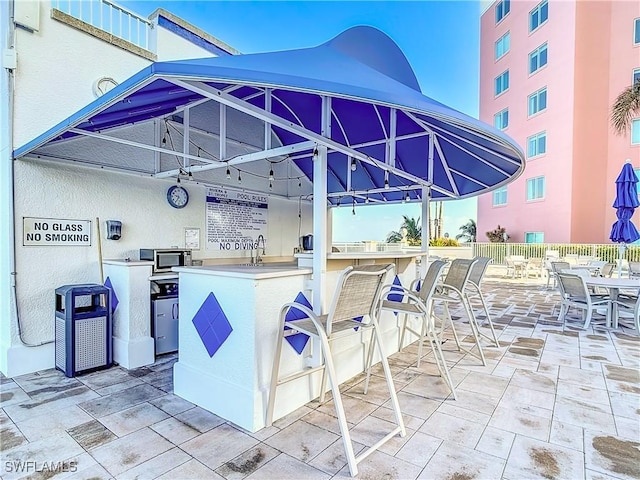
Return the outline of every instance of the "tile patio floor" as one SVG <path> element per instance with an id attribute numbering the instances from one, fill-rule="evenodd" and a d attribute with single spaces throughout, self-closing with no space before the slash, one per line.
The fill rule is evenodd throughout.
<path id="1" fill-rule="evenodd" d="M 459 400 L 448 399 L 429 352 L 417 370 L 415 344 L 390 358 L 407 428 L 406 438 L 395 438 L 359 465 L 361 479 L 579 479 L 640 478 L 640 337 L 628 327 L 611 331 L 595 325 L 585 331 L 558 323 L 552 311 L 559 297 L 534 281 L 508 281 L 492 278 L 483 284 L 500 337 L 500 348 L 485 348 L 488 366 L 481 366 L 475 358 L 452 351 L 447 353 Z M 149 366 L 130 371 L 117 367 L 68 379 L 60 371 L 48 370 L 11 379 L 2 378 L 0 402 L 1 454 L 0 476 L 4 479 L 22 478 L 125 479 L 323 479 L 349 477 L 331 402 L 320 406 L 313 402 L 253 435 L 172 394 L 172 354 Z M 368 395 L 362 395 L 362 376 L 345 383 L 341 388 L 357 449 L 375 442 L 378 430 L 387 431 L 392 416 L 382 377 L 375 377 Z M 49 470 L 65 460 L 69 471 L 55 474 Z M 452 350 L 452 341 L 443 346 Z"/>

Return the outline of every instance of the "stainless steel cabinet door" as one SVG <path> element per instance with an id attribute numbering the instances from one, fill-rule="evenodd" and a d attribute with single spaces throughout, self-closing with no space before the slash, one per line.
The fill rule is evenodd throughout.
<path id="1" fill-rule="evenodd" d="M 154 308 L 154 325 L 155 351 L 156 355 L 176 351 L 178 348 L 178 320 L 179 316 L 178 309 L 178 298 L 169 298 L 167 299 L 154 300 L 153 304 Z"/>

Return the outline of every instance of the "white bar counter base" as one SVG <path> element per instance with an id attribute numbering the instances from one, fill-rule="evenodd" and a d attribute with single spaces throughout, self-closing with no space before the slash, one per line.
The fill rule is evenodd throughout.
<path id="1" fill-rule="evenodd" d="M 285 303 L 293 302 L 301 291 L 311 303 L 310 280 L 312 272 L 310 267 L 267 263 L 262 266 L 214 265 L 199 267 L 173 267 L 174 271 L 179 273 L 179 360 L 174 366 L 174 393 L 183 398 L 251 432 L 255 432 L 264 427 L 280 310 Z M 213 293 L 234 330 L 211 358 L 200 338 L 192 320 L 210 293 Z M 363 371 L 370 337 L 368 333 L 337 340 L 332 344 L 339 382 L 344 382 Z M 309 402 L 319 395 L 321 373 L 317 373 L 279 386 L 275 406 L 274 419 L 278 419 Z M 282 376 L 319 364 L 319 346 L 308 342 L 301 355 L 284 341 L 280 372 Z M 357 260 L 363 263 L 396 263 L 398 277 L 407 288 L 415 276 L 415 253 L 396 256 L 393 252 Z M 391 312 L 384 312 L 380 322 L 387 354 L 398 351 L 399 318 Z M 328 295 L 332 297 L 340 271 L 356 261 L 348 258 L 331 259 L 328 255 L 326 282 Z M 406 344 L 416 339 L 407 337 Z"/>
<path id="2" fill-rule="evenodd" d="M 155 341 L 151 335 L 150 304 L 150 285 L 149 278 L 152 273 L 153 262 L 147 261 L 103 260 L 103 269 L 105 281 L 108 277 L 119 302 L 113 316 L 113 360 L 121 366 L 127 369 L 131 369 L 155 363 Z"/>
<path id="3" fill-rule="evenodd" d="M 285 265 L 268 263 L 260 266 L 230 265 L 213 265 L 198 267 L 173 267 L 174 271 L 179 273 L 179 360 L 174 366 L 174 393 L 179 396 L 253 433 L 264 427 L 265 416 L 273 359 L 279 313 L 283 304 L 294 301 L 298 294 L 303 291 L 312 272 L 310 268 L 298 268 L 294 262 Z M 198 334 L 192 320 L 210 293 L 213 293 L 230 323 L 232 332 L 211 358 Z M 284 403 L 285 408 L 292 402 L 300 407 L 309 401 L 308 386 L 297 394 L 292 390 L 293 397 Z M 301 362 L 293 349 L 289 349 L 294 362 Z M 292 383 L 301 386 L 306 382 Z"/>

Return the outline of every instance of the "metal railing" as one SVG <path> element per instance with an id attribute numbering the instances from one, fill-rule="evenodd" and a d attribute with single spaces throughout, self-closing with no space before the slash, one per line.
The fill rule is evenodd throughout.
<path id="1" fill-rule="evenodd" d="M 527 258 L 540 258 L 545 259 L 551 256 L 562 258 L 590 258 L 615 263 L 621 256 L 620 247 L 616 244 L 583 244 L 533 243 L 473 243 L 472 248 L 473 256 L 485 256 L 493 258 L 495 264 L 505 264 L 504 257 L 512 255 L 521 255 Z M 623 249 L 622 258 L 627 261 L 636 262 L 640 261 L 640 245 L 631 245 Z"/>
<path id="2" fill-rule="evenodd" d="M 108 33 L 138 46 L 144 49 L 148 49 L 150 31 L 154 26 L 149 20 L 109 0 L 52 0 L 52 7 L 58 10 Z"/>
<path id="3" fill-rule="evenodd" d="M 362 242 L 351 242 L 333 243 L 333 247 L 344 253 L 371 252 L 387 252 L 392 251 L 397 252 L 402 250 L 405 251 L 420 251 L 420 246 L 408 246 L 407 244 L 397 243 L 388 243 L 372 241 L 364 241 Z"/>
<path id="4" fill-rule="evenodd" d="M 616 263 L 620 256 L 620 247 L 616 244 L 574 244 L 552 243 L 474 243 L 462 245 L 471 247 L 473 256 L 483 256 L 493 258 L 493 265 L 505 265 L 505 256 L 520 255 L 526 258 L 539 258 L 544 259 L 551 257 L 599 260 Z M 396 243 L 389 243 L 369 241 L 355 242 L 334 243 L 333 247 L 344 253 L 364 252 L 411 251 L 420 251 L 422 247 Z M 640 245 L 630 245 L 623 249 L 622 258 L 627 261 L 640 262 Z M 448 247 L 447 252 L 455 252 L 456 247 Z M 435 255 L 437 250 L 432 247 L 431 253 Z M 453 256 L 447 253 L 447 257 Z"/>

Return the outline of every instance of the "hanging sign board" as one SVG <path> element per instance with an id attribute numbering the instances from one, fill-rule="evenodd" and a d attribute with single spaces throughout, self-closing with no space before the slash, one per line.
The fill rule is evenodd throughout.
<path id="1" fill-rule="evenodd" d="M 254 246 L 255 242 L 259 234 L 266 238 L 267 228 L 268 206 L 268 195 L 244 192 L 243 191 L 219 187 L 221 188 L 208 188 L 206 198 L 206 250 L 232 251 L 251 250 Z"/>
<path id="2" fill-rule="evenodd" d="M 91 220 L 77 220 L 25 217 L 23 217 L 23 246 L 91 246 Z"/>

